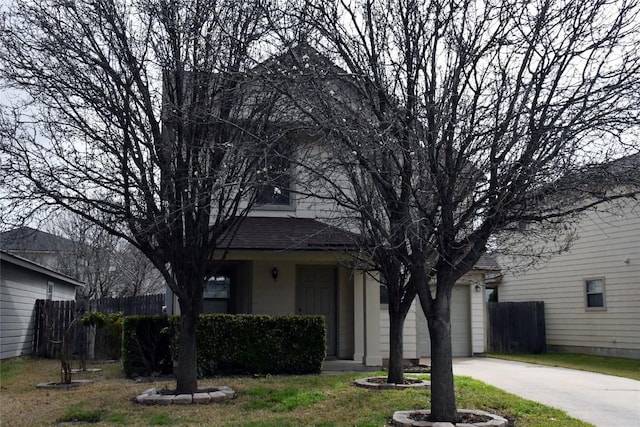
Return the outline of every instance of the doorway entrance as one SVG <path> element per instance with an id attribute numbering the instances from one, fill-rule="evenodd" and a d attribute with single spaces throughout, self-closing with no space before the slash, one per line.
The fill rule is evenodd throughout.
<path id="1" fill-rule="evenodd" d="M 334 266 L 298 266 L 297 271 L 296 301 L 298 314 L 315 315 L 321 315 L 325 317 L 327 332 L 327 356 L 331 356 L 335 357 L 337 355 L 336 334 L 337 326 L 336 311 L 336 277 L 337 271 Z"/>

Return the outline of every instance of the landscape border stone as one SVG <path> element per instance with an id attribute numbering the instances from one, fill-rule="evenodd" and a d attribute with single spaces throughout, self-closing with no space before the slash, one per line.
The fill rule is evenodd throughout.
<path id="1" fill-rule="evenodd" d="M 457 409 L 459 414 L 472 414 L 491 418 L 490 421 L 471 423 L 460 423 L 454 424 L 447 422 L 434 422 L 412 419 L 411 415 L 417 414 L 422 415 L 430 415 L 431 411 L 429 410 L 419 410 L 399 411 L 395 412 L 393 416 L 392 425 L 399 427 L 508 427 L 508 420 L 498 415 L 492 414 L 488 412 L 480 410 Z"/>
<path id="2" fill-rule="evenodd" d="M 155 388 L 150 388 L 134 398 L 136 403 L 147 405 L 172 405 L 205 404 L 222 402 L 230 400 L 235 397 L 235 391 L 225 385 L 218 387 L 211 387 L 204 390 L 200 390 L 193 394 L 165 394 L 162 390 Z"/>

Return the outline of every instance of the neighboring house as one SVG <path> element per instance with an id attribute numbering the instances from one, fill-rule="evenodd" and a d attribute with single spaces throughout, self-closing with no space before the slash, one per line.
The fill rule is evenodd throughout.
<path id="1" fill-rule="evenodd" d="M 607 203 L 585 213 L 577 225 L 577 238 L 568 251 L 552 258 L 520 274 L 511 273 L 508 259 L 499 259 L 504 275 L 498 289 L 498 301 L 544 301 L 547 347 L 549 351 L 573 352 L 634 358 L 640 358 L 640 199 L 627 198 L 615 202 Z M 637 173 L 640 168 L 640 154 L 625 159 L 634 161 L 630 168 Z"/>
<path id="2" fill-rule="evenodd" d="M 77 281 L 31 261 L 0 250 L 0 359 L 30 354 L 32 350 L 32 341 L 35 323 L 34 314 L 36 299 L 63 300 L 75 300 L 77 288 L 84 285 Z"/>
<path id="3" fill-rule="evenodd" d="M 0 233 L 0 249 L 23 258 L 28 259 L 43 266 L 54 270 L 61 271 L 61 267 L 65 265 L 62 258 L 74 254 L 74 243 L 70 240 L 53 234 L 24 226 Z"/>

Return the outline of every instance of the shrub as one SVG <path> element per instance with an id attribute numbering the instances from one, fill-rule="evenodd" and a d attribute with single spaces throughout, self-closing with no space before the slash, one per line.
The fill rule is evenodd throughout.
<path id="1" fill-rule="evenodd" d="M 324 318 L 320 316 L 285 316 L 213 314 L 200 316 L 197 329 L 198 369 L 199 376 L 207 376 L 227 374 L 311 374 L 320 373 L 326 350 L 326 331 Z M 169 354 L 178 355 L 180 316 L 132 316 L 124 318 L 123 333 L 123 364 L 126 377 L 151 375 L 157 373 L 170 373 L 172 366 Z"/>
<path id="2" fill-rule="evenodd" d="M 320 373 L 326 350 L 326 335 L 325 322 L 323 316 L 278 316 L 256 315 L 235 315 L 216 314 L 200 316 L 197 335 L 198 361 L 198 370 L 200 375 L 205 376 L 227 374 L 307 374 Z M 172 330 L 177 332 L 179 325 L 179 317 L 171 317 Z M 173 351 L 176 355 L 178 342 L 173 344 Z"/>
<path id="3" fill-rule="evenodd" d="M 169 322 L 167 316 L 128 316 L 122 320 L 122 362 L 125 375 L 130 378 L 136 376 L 147 376 L 163 374 L 170 374 L 172 370 L 172 362 L 169 347 L 170 338 L 167 333 Z"/>

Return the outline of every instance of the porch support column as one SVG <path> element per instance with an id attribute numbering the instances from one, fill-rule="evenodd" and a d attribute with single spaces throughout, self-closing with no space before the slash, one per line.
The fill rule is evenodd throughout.
<path id="1" fill-rule="evenodd" d="M 353 309 L 354 319 L 353 323 L 354 333 L 354 349 L 353 360 L 364 364 L 365 348 L 365 310 L 364 287 L 364 275 L 362 271 L 358 270 L 353 270 L 354 296 L 354 305 Z"/>
<path id="2" fill-rule="evenodd" d="M 363 274 L 364 280 L 364 292 L 365 344 L 365 348 L 364 365 L 369 366 L 382 366 L 382 361 L 380 339 L 380 285 L 377 279 L 378 272 L 373 272 L 368 274 Z M 373 274 L 377 277 L 372 277 Z"/>

